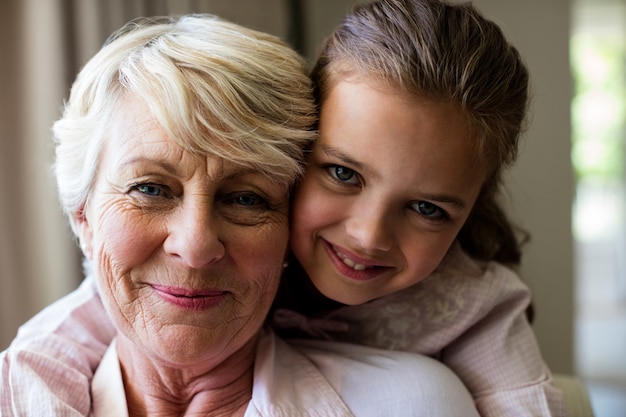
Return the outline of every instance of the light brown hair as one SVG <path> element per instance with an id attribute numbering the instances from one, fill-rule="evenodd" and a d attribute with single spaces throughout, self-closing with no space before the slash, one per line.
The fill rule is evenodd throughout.
<path id="1" fill-rule="evenodd" d="M 477 153 L 485 181 L 479 196 L 468 219 L 457 237 L 461 245 L 470 255 L 483 260 L 495 260 L 509 264 L 518 264 L 521 256 L 519 234 L 507 217 L 498 200 L 503 169 L 516 159 L 520 135 L 524 129 L 528 103 L 529 77 L 528 72 L 517 50 L 507 40 L 502 31 L 496 24 L 482 16 L 470 3 L 456 4 L 435 0 L 378 0 L 356 6 L 325 42 L 312 71 L 315 93 L 318 105 L 322 105 L 329 92 L 338 81 L 350 76 L 362 76 L 375 79 L 421 99 L 451 102 L 458 106 L 468 118 Z"/>

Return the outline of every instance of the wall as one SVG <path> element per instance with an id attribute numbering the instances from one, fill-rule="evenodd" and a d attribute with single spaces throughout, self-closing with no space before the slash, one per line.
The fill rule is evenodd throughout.
<path id="1" fill-rule="evenodd" d="M 570 105 L 572 84 L 569 66 L 569 52 L 570 5 L 568 0 L 527 0 L 522 2 L 514 0 L 475 0 L 475 4 L 488 16 L 501 25 L 509 38 L 518 48 L 525 59 L 531 73 L 533 94 L 530 129 L 527 133 L 518 163 L 511 170 L 508 183 L 511 193 L 509 210 L 519 223 L 530 232 L 532 239 L 526 248 L 521 274 L 533 291 L 536 310 L 535 329 L 544 357 L 554 372 L 573 372 L 574 271 L 571 215 L 574 186 L 571 163 Z"/>

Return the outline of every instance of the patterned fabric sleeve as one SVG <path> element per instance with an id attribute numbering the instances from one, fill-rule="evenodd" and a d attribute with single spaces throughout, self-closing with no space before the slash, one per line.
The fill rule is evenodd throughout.
<path id="1" fill-rule="evenodd" d="M 551 373 L 544 362 L 532 329 L 526 318 L 526 310 L 530 302 L 530 292 L 512 271 L 498 264 L 489 264 L 482 278 L 484 284 L 481 308 L 477 310 L 476 321 L 442 349 L 440 359 L 458 375 L 472 393 L 481 416 L 494 416 L 513 415 L 522 417 L 529 416 L 566 416 L 563 394 L 552 385 Z"/>
<path id="2" fill-rule="evenodd" d="M 482 416 L 566 416 L 563 394 L 552 385 L 551 375 L 543 360 L 533 331 L 526 318 L 526 311 L 531 299 L 530 291 L 513 271 L 499 264 L 476 262 L 464 253 L 457 244 L 452 247 L 442 263 L 433 274 L 417 284 L 403 290 L 361 305 L 343 307 L 312 318 L 283 311 L 274 315 L 274 326 L 281 329 L 299 328 L 300 336 L 329 339 L 387 349 L 415 352 L 437 358 L 454 371 L 470 391 Z"/>
<path id="3" fill-rule="evenodd" d="M 116 331 L 106 313 L 98 295 L 93 278 L 86 278 L 78 289 L 43 310 L 20 328 L 17 336 L 8 349 L 0 354 L 0 415 L 15 416 L 49 415 L 60 416 L 86 416 L 90 414 L 90 385 L 93 374 Z"/>

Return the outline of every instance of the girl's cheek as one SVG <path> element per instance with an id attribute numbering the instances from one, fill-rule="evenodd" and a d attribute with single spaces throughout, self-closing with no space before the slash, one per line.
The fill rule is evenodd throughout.
<path id="1" fill-rule="evenodd" d="M 322 227 L 330 220 L 331 215 L 327 211 L 324 205 L 318 200 L 311 199 L 306 203 L 294 206 L 293 212 L 292 232 L 299 233 L 305 232 L 305 231 Z"/>
<path id="2" fill-rule="evenodd" d="M 304 183 L 296 196 L 292 210 L 292 216 L 300 222 L 311 224 L 322 224 L 335 218 L 341 216 L 348 201 L 341 196 L 333 193 L 326 190 L 320 185 L 311 180 L 310 182 Z"/>

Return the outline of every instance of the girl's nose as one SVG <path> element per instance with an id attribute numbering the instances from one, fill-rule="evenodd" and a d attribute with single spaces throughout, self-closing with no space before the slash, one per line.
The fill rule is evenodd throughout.
<path id="1" fill-rule="evenodd" d="M 219 229 L 219 222 L 215 218 L 211 209 L 208 205 L 195 203 L 181 206 L 176 212 L 172 214 L 168 224 L 168 235 L 164 243 L 164 248 L 166 252 L 178 258 L 188 266 L 194 268 L 201 268 L 221 259 L 225 253 L 225 247 L 220 238 Z"/>
<path id="2" fill-rule="evenodd" d="M 393 222 L 388 211 L 381 205 L 377 206 L 371 206 L 366 210 L 361 210 L 357 208 L 352 212 L 346 222 L 346 232 L 349 237 L 358 247 L 367 252 L 378 251 L 387 251 L 391 249 L 393 240 L 393 231 L 392 226 Z"/>

